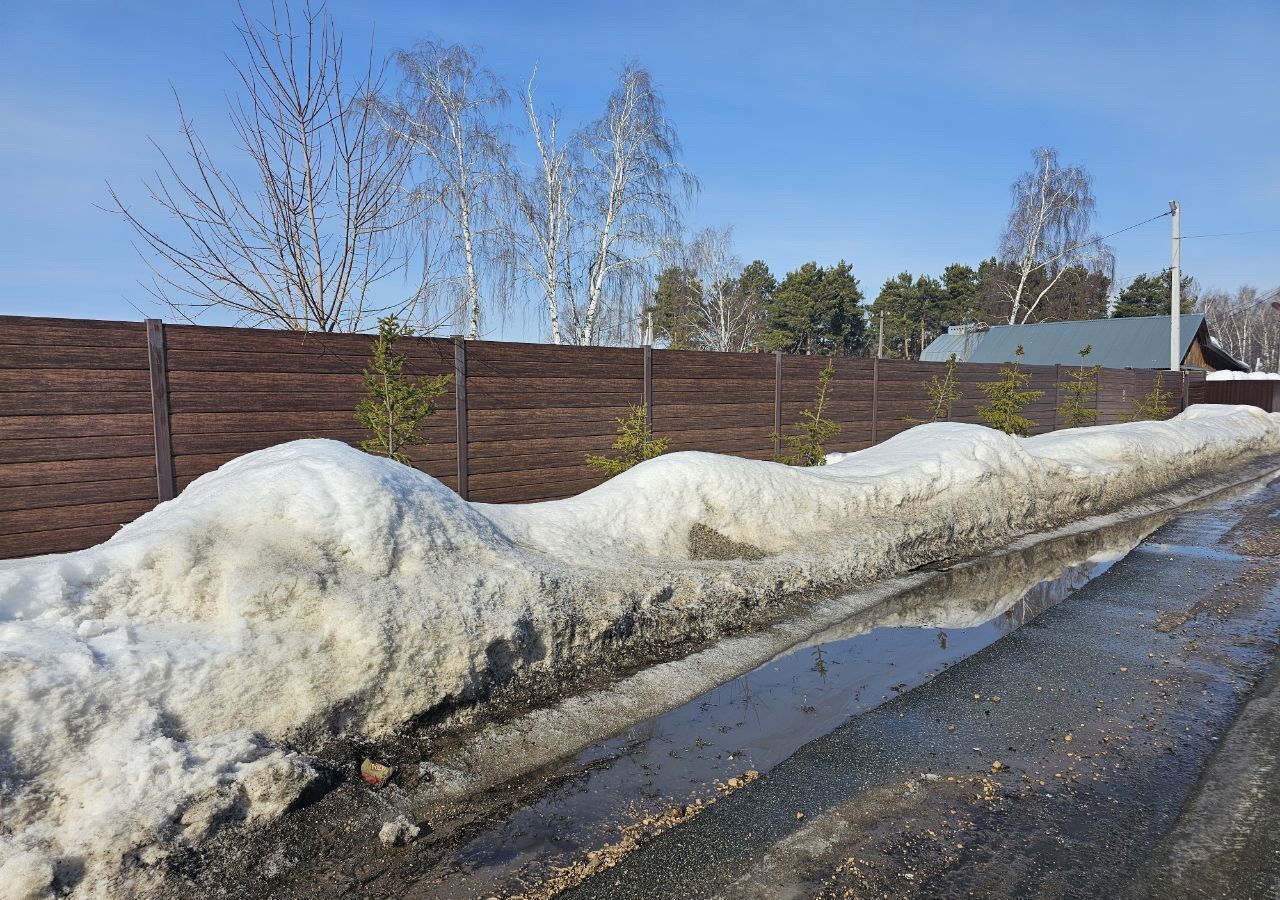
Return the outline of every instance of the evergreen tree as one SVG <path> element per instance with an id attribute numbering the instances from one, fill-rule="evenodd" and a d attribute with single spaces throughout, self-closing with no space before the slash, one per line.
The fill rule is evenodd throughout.
<path id="1" fill-rule="evenodd" d="M 870 309 L 870 318 L 877 335 L 883 313 L 884 334 L 886 355 L 904 358 L 918 358 L 925 345 L 942 330 L 944 313 L 947 306 L 947 292 L 940 282 L 928 276 L 913 277 L 910 272 L 904 272 L 887 280 Z"/>
<path id="2" fill-rule="evenodd" d="M 1087 345 L 1078 352 L 1082 362 L 1078 368 L 1068 372 L 1069 381 L 1064 385 L 1066 395 L 1059 409 L 1059 414 L 1067 428 L 1096 425 L 1099 412 L 1095 409 L 1097 381 L 1101 366 L 1097 365 L 1085 367 L 1085 358 L 1092 353 L 1092 345 Z"/>
<path id="3" fill-rule="evenodd" d="M 811 261 L 788 274 L 767 302 L 762 342 L 765 348 L 806 355 L 852 355 L 864 349 L 865 322 L 861 305 L 863 295 L 849 263 L 842 261 L 832 268 L 823 268 Z"/>
<path id="4" fill-rule="evenodd" d="M 953 353 L 948 358 L 942 375 L 935 374 L 922 386 L 930 399 L 930 417 L 924 421 L 907 416 L 906 421 L 913 425 L 929 422 L 945 421 L 950 418 L 951 409 L 955 402 L 961 398 L 956 376 L 957 356 Z"/>
<path id="5" fill-rule="evenodd" d="M 980 388 L 988 399 L 988 403 L 979 406 L 977 410 L 984 423 L 990 427 L 1015 436 L 1027 437 L 1035 423 L 1022 414 L 1026 406 L 1043 395 L 1044 391 L 1027 389 L 1031 376 L 1020 369 L 1020 360 L 1025 352 L 1020 344 L 1015 350 L 1015 361 L 1001 369 L 1002 380 L 980 384 Z"/>
<path id="6" fill-rule="evenodd" d="M 1111 317 L 1168 316 L 1170 307 L 1172 283 L 1171 270 L 1167 269 L 1155 275 L 1142 274 L 1136 277 L 1119 295 L 1111 313 Z M 1182 313 L 1191 313 L 1195 307 L 1194 280 L 1187 275 L 1180 278 Z"/>
<path id="7" fill-rule="evenodd" d="M 1163 420 L 1169 417 L 1173 410 L 1169 403 L 1172 393 L 1163 389 L 1163 374 L 1156 374 L 1151 392 L 1140 400 L 1135 401 L 1133 411 L 1124 417 L 1125 422 L 1134 422 L 1146 420 Z"/>
<path id="8" fill-rule="evenodd" d="M 405 452 L 405 447 L 427 443 L 420 429 L 427 418 L 436 412 L 435 400 L 447 390 L 452 378 L 449 374 L 414 379 L 404 374 L 407 356 L 394 350 L 398 338 L 413 336 L 413 328 L 399 322 L 395 315 L 379 319 L 379 333 L 374 343 L 371 358 L 363 373 L 366 396 L 357 406 L 355 416 L 360 425 L 372 432 L 372 437 L 361 443 L 361 448 L 370 453 L 387 457 L 407 465 L 412 462 Z"/>
<path id="9" fill-rule="evenodd" d="M 1038 304 L 1028 320 L 1032 323 L 1039 322 L 1106 318 L 1111 281 L 1105 273 L 1091 270 L 1081 265 L 1065 268 L 1058 280 Z M 979 319 L 988 324 L 1008 324 L 1008 286 L 1015 278 L 1008 264 L 1002 264 L 993 257 L 983 261 L 978 268 L 979 294 Z M 1042 269 L 1036 269 L 1027 276 L 1025 291 L 1032 296 L 1039 296 L 1050 278 Z"/>
<path id="10" fill-rule="evenodd" d="M 645 310 L 646 315 L 653 315 L 654 339 L 665 341 L 670 348 L 679 350 L 696 348 L 697 320 L 697 307 L 701 300 L 702 287 L 693 271 L 687 267 L 671 266 L 661 272 L 651 301 Z"/>
<path id="11" fill-rule="evenodd" d="M 764 311 L 768 309 L 778 288 L 778 281 L 764 261 L 756 260 L 746 266 L 737 278 L 736 289 L 746 302 L 759 311 L 760 318 L 764 317 Z"/>
<path id="12" fill-rule="evenodd" d="M 771 438 L 785 445 L 787 452 L 778 454 L 776 461 L 789 465 L 809 467 L 825 465 L 825 454 L 823 445 L 842 430 L 840 425 L 824 416 L 831 383 L 834 377 L 834 362 L 828 362 L 819 375 L 819 386 L 815 403 L 801 412 L 801 420 L 795 427 L 797 434 L 772 433 Z"/>
<path id="13" fill-rule="evenodd" d="M 618 424 L 617 434 L 612 447 L 618 454 L 613 457 L 591 454 L 586 455 L 586 464 L 591 468 L 604 473 L 611 477 L 627 470 L 642 462 L 660 455 L 664 452 L 669 442 L 667 438 L 659 439 L 654 437 L 648 419 L 646 405 L 642 405 L 632 408 L 628 416 L 617 420 Z"/>
<path id="14" fill-rule="evenodd" d="M 947 266 L 942 277 L 942 282 L 945 295 L 944 307 L 941 314 L 941 325 L 946 326 L 968 324 L 979 320 L 980 312 L 981 280 L 979 273 L 972 266 L 956 263 Z"/>

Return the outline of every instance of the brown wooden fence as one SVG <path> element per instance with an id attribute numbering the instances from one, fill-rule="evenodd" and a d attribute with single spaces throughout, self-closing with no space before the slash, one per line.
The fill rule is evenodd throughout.
<path id="1" fill-rule="evenodd" d="M 1236 404 L 1257 406 L 1268 412 L 1280 412 L 1280 380 L 1238 380 L 1218 381 L 1205 381 L 1205 390 L 1206 402 L 1222 404 Z"/>
<path id="2" fill-rule="evenodd" d="M 363 437 L 353 418 L 371 337 L 196 326 L 0 317 L 0 558 L 80 549 L 102 541 L 124 524 L 237 455 L 297 438 L 327 437 L 355 443 Z M 766 460 L 776 452 L 770 433 L 779 425 L 788 426 L 814 398 L 818 374 L 828 360 L 770 354 L 728 354 L 637 348 L 587 348 L 417 337 L 403 342 L 413 374 L 455 374 L 454 390 L 444 397 L 426 432 L 430 443 L 409 449 L 414 464 L 474 501 L 518 502 L 564 498 L 600 483 L 603 477 L 585 466 L 586 453 L 609 451 L 619 417 L 648 399 L 655 432 L 670 439 L 670 450 L 707 450 Z M 843 429 L 828 450 L 859 450 L 909 428 L 908 417 L 927 417 L 926 381 L 942 364 L 839 357 L 829 414 Z M 1119 421 L 1150 389 L 1157 372 L 1104 369 L 1096 398 L 1102 424 Z M 1039 434 L 1058 427 L 1060 369 L 1029 366 L 1033 386 L 1047 393 L 1027 410 Z M 976 422 L 981 383 L 997 377 L 997 365 L 961 365 L 953 420 Z M 1204 377 L 1186 372 L 1175 390 L 1174 409 L 1203 398 Z"/>

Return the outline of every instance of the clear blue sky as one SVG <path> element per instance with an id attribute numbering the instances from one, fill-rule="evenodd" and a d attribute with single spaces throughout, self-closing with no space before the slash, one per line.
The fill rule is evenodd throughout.
<path id="1" fill-rule="evenodd" d="M 1008 186 L 1038 144 L 1057 146 L 1064 162 L 1085 164 L 1095 177 L 1099 231 L 1112 231 L 1165 210 L 1168 198 L 1182 201 L 1186 235 L 1271 229 L 1269 233 L 1186 241 L 1183 268 L 1207 287 L 1280 285 L 1280 3 L 1133 2 L 1117 3 L 520 3 L 336 0 L 331 5 L 349 41 L 358 44 L 376 24 L 378 49 L 388 52 L 427 36 L 478 46 L 498 74 L 519 81 L 538 62 L 542 96 L 558 104 L 572 124 L 596 116 L 623 60 L 634 56 L 655 73 L 703 191 L 690 219 L 695 226 L 733 224 L 743 259 L 763 258 L 779 275 L 807 260 L 851 260 L 869 298 L 898 270 L 936 273 L 953 260 L 975 263 L 992 253 L 1008 207 Z M 134 319 L 159 313 L 136 282 L 146 274 L 123 223 L 93 205 L 106 202 L 106 180 L 133 198 L 158 159 L 148 139 L 175 147 L 174 86 L 216 152 L 232 149 L 223 105 L 233 77 L 223 53 L 236 50 L 235 3 L 7 1 L 0 5 L 0 313 Z M 1122 278 L 1168 266 L 1168 218 L 1114 239 Z M 530 337 L 528 330 L 512 322 L 489 336 Z"/>

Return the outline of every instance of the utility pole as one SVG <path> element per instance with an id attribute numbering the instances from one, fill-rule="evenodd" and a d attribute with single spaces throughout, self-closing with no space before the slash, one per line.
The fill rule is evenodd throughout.
<path id="1" fill-rule="evenodd" d="M 1172 219 L 1171 296 L 1170 356 L 1170 370 L 1176 372 L 1180 370 L 1181 364 L 1180 320 L 1181 312 L 1180 287 L 1180 207 L 1178 201 L 1169 201 Z"/>
<path id="2" fill-rule="evenodd" d="M 879 333 L 877 353 L 877 358 L 883 358 L 883 343 L 884 339 L 883 330 L 883 322 L 884 314 L 882 309 L 879 316 Z"/>

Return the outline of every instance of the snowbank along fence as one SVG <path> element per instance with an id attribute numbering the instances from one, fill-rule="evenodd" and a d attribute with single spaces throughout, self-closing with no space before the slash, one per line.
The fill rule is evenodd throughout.
<path id="1" fill-rule="evenodd" d="M 355 443 L 366 437 L 353 420 L 372 337 L 217 327 L 0 316 L 0 558 L 75 550 L 98 543 L 196 478 L 241 454 L 297 438 L 324 437 Z M 564 498 L 600 483 L 604 477 L 585 466 L 584 455 L 609 451 L 618 418 L 647 401 L 656 435 L 670 439 L 669 450 L 705 450 L 767 460 L 776 452 L 770 432 L 786 429 L 814 399 L 823 358 L 631 348 L 592 348 L 412 337 L 401 342 L 413 374 L 454 373 L 454 384 L 424 431 L 430 443 L 410 449 L 414 464 L 473 501 L 514 502 Z M 837 357 L 829 416 L 843 427 L 827 450 L 860 450 L 909 428 L 908 417 L 929 417 L 925 383 L 943 364 Z M 1159 377 L 1172 393 L 1173 411 L 1205 399 L 1202 374 L 1103 369 L 1095 399 L 1101 425 L 1121 420 Z M 1065 367 L 1025 366 L 1044 396 L 1026 411 L 1041 433 L 1061 426 L 1057 412 Z M 961 399 L 952 408 L 953 421 L 979 422 L 980 383 L 998 378 L 999 365 L 963 364 L 956 368 Z"/>

